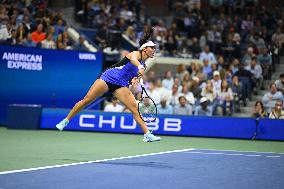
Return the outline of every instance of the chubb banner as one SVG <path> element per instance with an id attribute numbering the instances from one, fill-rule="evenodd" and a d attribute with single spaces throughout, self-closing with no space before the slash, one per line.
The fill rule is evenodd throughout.
<path id="1" fill-rule="evenodd" d="M 39 104 L 45 107 L 52 107 L 71 108 L 75 102 L 82 98 L 86 93 L 90 87 L 100 74 L 102 70 L 102 53 L 96 53 L 73 51 L 54 50 L 34 48 L 27 48 L 16 46 L 8 46 L 0 45 L 0 124 L 5 124 L 5 115 L 6 107 L 10 104 Z"/>
<path id="2" fill-rule="evenodd" d="M 213 117 L 189 116 L 167 115 L 158 115 L 157 121 L 146 124 L 150 130 L 154 130 L 155 134 L 186 136 L 200 136 L 234 138 L 251 138 L 255 130 L 255 120 L 248 118 L 235 118 Z M 142 131 L 137 123 L 134 121 L 131 113 L 118 113 L 94 111 L 83 111 L 73 118 L 65 129 L 70 130 L 111 132 L 132 133 L 142 133 Z M 44 108 L 42 112 L 41 124 L 41 128 L 48 129 L 56 129 L 55 125 L 64 118 L 65 118 L 69 111 L 68 109 L 54 109 Z"/>

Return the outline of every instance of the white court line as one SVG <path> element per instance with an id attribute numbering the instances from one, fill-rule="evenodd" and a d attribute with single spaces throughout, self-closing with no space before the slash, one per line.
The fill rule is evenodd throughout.
<path id="1" fill-rule="evenodd" d="M 265 156 L 268 158 L 278 158 L 282 156 L 280 156 Z"/>
<path id="2" fill-rule="evenodd" d="M 251 151 L 245 151 L 231 150 L 227 150 L 213 149 L 194 149 L 197 150 L 202 150 L 213 151 L 217 151 L 232 152 L 237 152 L 241 153 L 241 152 L 256 153 L 260 153 L 260 154 L 262 153 L 267 154 L 265 153 L 269 154 L 273 154 L 271 153 L 276 154 L 282 154 L 283 156 L 284 153 L 270 152 L 265 152 Z"/>
<path id="3" fill-rule="evenodd" d="M 245 155 L 243 156 L 254 157 L 260 157 L 262 155 Z"/>
<path id="4" fill-rule="evenodd" d="M 205 154 L 214 155 L 224 155 L 224 153 L 221 153 L 217 152 L 215 153 L 207 153 Z"/>
<path id="5" fill-rule="evenodd" d="M 198 154 L 203 154 L 216 155 L 222 155 L 225 153 L 217 153 L 219 152 L 213 153 L 214 152 L 210 153 L 203 152 L 197 151 L 193 151 L 191 152 L 183 152 L 185 153 Z"/>
<path id="6" fill-rule="evenodd" d="M 279 154 L 284 154 L 284 153 L 268 152 L 264 152 L 250 151 L 246 151 L 228 150 L 224 150 L 206 149 L 194 149 L 197 151 L 187 151 L 183 153 L 198 154 L 214 155 L 218 155 L 235 156 L 239 156 L 256 157 L 260 157 L 275 158 L 279 158 L 282 156 L 276 156 Z M 254 153 L 260 153 L 258 154 L 252 154 L 234 153 L 229 153 L 231 152 L 237 152 Z M 224 153 L 220 152 L 205 152 L 208 151 L 224 151 Z M 265 154 L 277 154 L 275 155 L 267 155 Z"/>
<path id="7" fill-rule="evenodd" d="M 116 160 L 128 159 L 142 157 L 157 155 L 175 153 L 184 152 L 192 150 L 194 150 L 194 148 L 188 148 L 190 149 L 185 149 L 168 151 L 153 153 L 137 155 L 120 157 L 116 158 L 105 159 L 92 161 L 82 162 L 66 164 L 57 165 L 40 167 L 24 169 L 7 171 L 0 172 L 0 176 L 1 175 L 16 173 L 25 172 L 41 170 L 55 168 L 65 167 L 69 166 L 82 165 L 87 164 L 104 162 Z"/>

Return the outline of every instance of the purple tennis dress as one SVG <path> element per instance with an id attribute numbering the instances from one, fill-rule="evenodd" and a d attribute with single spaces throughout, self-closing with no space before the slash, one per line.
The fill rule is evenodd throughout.
<path id="1" fill-rule="evenodd" d="M 100 79 L 101 79 L 109 83 L 125 87 L 125 86 L 129 86 L 129 82 L 135 77 L 137 77 L 138 68 L 130 62 L 130 60 L 126 57 L 123 58 L 123 59 L 109 68 L 101 74 Z M 142 64 L 145 68 L 145 63 L 141 61 L 141 66 Z"/>

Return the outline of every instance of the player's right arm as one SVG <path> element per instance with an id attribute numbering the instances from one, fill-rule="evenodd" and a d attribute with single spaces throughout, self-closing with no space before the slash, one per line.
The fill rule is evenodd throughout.
<path id="1" fill-rule="evenodd" d="M 139 77 L 144 76 L 144 73 L 145 69 L 143 65 L 141 65 L 139 60 L 141 60 L 141 53 L 138 51 L 134 51 L 130 54 L 130 58 L 129 58 L 131 63 L 137 67 L 138 67 L 138 75 Z"/>

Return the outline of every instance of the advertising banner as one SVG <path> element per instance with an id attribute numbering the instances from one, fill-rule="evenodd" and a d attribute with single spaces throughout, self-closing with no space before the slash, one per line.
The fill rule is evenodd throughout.
<path id="1" fill-rule="evenodd" d="M 95 53 L 74 51 L 58 50 L 51 50 L 35 48 L 27 48 L 15 46 L 8 46 L 0 45 L 0 124 L 5 124 L 5 112 L 8 104 L 40 104 L 44 107 L 58 107 L 71 108 L 75 102 L 82 98 L 102 71 L 102 53 Z"/>
<path id="2" fill-rule="evenodd" d="M 234 118 L 214 117 L 192 116 L 162 115 L 158 115 L 156 122 L 148 123 L 147 125 L 149 129 L 154 131 L 155 134 L 185 136 L 200 136 L 213 137 L 236 138 L 244 138 L 249 139 L 252 137 L 255 130 L 255 120 L 248 118 Z M 138 133 L 143 133 L 139 126 L 133 119 L 132 114 L 128 113 L 119 113 L 95 111 L 82 111 L 70 121 L 69 125 L 66 128 L 66 130 L 93 131 L 104 132 Z M 46 129 L 56 129 L 55 125 L 67 115 L 69 111 L 68 109 L 54 109 L 44 108 L 42 112 L 41 125 L 40 127 Z"/>

